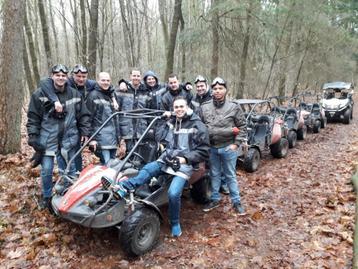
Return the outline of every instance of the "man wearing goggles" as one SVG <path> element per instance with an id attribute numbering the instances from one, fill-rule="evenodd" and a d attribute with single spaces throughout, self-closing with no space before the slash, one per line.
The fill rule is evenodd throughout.
<path id="1" fill-rule="evenodd" d="M 202 76 L 201 75 L 197 76 L 194 82 L 196 89 L 196 94 L 194 98 L 194 101 L 201 105 L 205 102 L 206 102 L 212 99 L 212 93 L 206 79 Z"/>
<path id="2" fill-rule="evenodd" d="M 60 174 L 64 171 L 68 162 L 76 152 L 76 146 L 80 139 L 86 140 L 89 134 L 89 114 L 84 102 L 83 98 L 79 92 L 69 86 L 67 82 L 68 78 L 67 75 L 69 71 L 66 66 L 60 64 L 51 68 L 51 89 L 56 98 L 62 105 L 62 112 L 55 111 L 53 103 L 48 97 L 44 87 L 40 87 L 32 94 L 28 111 L 28 115 L 27 129 L 29 137 L 28 144 L 33 147 L 36 152 L 33 157 L 34 162 L 32 163 L 33 167 L 41 164 L 42 194 L 42 200 L 40 204 L 41 209 L 47 208 L 51 208 L 50 204 L 52 192 L 52 176 L 54 165 L 54 159 L 56 156 Z M 76 171 L 74 163 L 72 163 L 70 169 L 69 174 L 74 175 Z"/>
<path id="3" fill-rule="evenodd" d="M 239 104 L 227 99 L 227 84 L 222 78 L 218 77 L 213 80 L 211 85 L 213 93 L 213 99 L 201 105 L 201 115 L 203 122 L 208 126 L 211 147 L 210 152 L 210 170 L 212 190 L 211 201 L 204 208 L 205 213 L 220 205 L 220 196 L 219 191 L 221 184 L 221 178 L 224 174 L 230 193 L 230 197 L 235 211 L 240 214 L 244 214 L 244 210 L 241 204 L 239 188 L 236 175 L 236 163 L 238 156 L 238 150 L 239 146 L 246 145 L 247 138 L 246 121 Z"/>

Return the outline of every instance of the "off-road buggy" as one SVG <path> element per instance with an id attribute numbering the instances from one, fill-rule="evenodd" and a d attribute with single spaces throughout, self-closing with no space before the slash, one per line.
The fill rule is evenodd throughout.
<path id="1" fill-rule="evenodd" d="M 115 199 L 113 192 L 102 185 L 101 180 L 105 177 L 117 182 L 126 180 L 130 177 L 135 176 L 142 165 L 158 158 L 159 144 L 147 136 L 149 132 L 161 118 L 162 111 L 142 110 L 131 111 L 114 113 L 90 138 L 81 148 L 78 152 L 79 154 L 93 138 L 105 125 L 110 119 L 117 116 L 133 118 L 150 119 L 150 124 L 131 150 L 123 160 L 115 159 L 106 166 L 100 165 L 90 165 L 81 172 L 78 178 L 68 177 L 68 169 L 75 156 L 70 161 L 62 178 L 58 180 L 54 187 L 54 192 L 52 200 L 52 207 L 57 216 L 86 227 L 97 228 L 117 227 L 119 232 L 119 240 L 124 251 L 128 254 L 134 256 L 141 255 L 155 247 L 159 239 L 160 229 L 160 224 L 163 219 L 161 211 L 159 207 L 168 203 L 167 193 L 172 177 L 164 176 L 153 178 L 149 184 L 140 187 L 129 194 L 129 198 Z M 209 197 L 209 179 L 204 165 L 200 165 L 188 182 L 192 185 L 190 191 L 194 200 L 204 203 Z M 67 179 L 69 186 L 64 184 Z"/>
<path id="2" fill-rule="evenodd" d="M 325 113 L 320 103 L 319 104 L 320 96 L 321 95 L 316 95 L 310 92 L 304 92 L 299 95 L 301 97 L 301 101 L 299 105 L 301 107 L 305 125 L 306 125 L 308 129 L 313 131 L 313 133 L 319 133 L 321 128 L 325 128 L 327 124 L 327 119 L 325 115 Z"/>
<path id="3" fill-rule="evenodd" d="M 270 150 L 271 154 L 276 158 L 282 158 L 286 156 L 288 151 L 288 142 L 287 138 L 288 130 L 284 124 L 283 117 L 273 109 L 273 103 L 267 100 L 247 99 L 239 99 L 237 101 L 240 105 L 246 116 L 248 135 L 248 142 L 249 148 L 246 155 L 241 155 L 239 159 L 243 164 L 244 169 L 249 172 L 253 172 L 257 170 L 262 157 L 262 153 L 266 150 Z"/>
<path id="4" fill-rule="evenodd" d="M 276 106 L 274 108 L 275 111 L 282 114 L 285 123 L 289 131 L 287 137 L 289 144 L 289 148 L 292 148 L 296 146 L 297 140 L 304 140 L 307 135 L 307 127 L 304 123 L 304 120 L 301 107 L 299 105 L 300 101 L 298 97 L 278 96 L 274 96 L 269 98 L 270 100 L 274 102 Z"/>
<path id="5" fill-rule="evenodd" d="M 322 106 L 325 111 L 325 114 L 329 122 L 330 121 L 335 120 L 340 121 L 348 125 L 353 117 L 353 109 L 354 103 L 353 98 L 354 88 L 352 83 L 340 82 L 333 82 L 331 83 L 327 83 L 323 85 L 323 98 L 321 101 Z"/>

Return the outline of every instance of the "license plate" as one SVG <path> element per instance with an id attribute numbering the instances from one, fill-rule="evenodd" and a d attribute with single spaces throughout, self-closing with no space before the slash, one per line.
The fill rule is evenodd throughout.
<path id="1" fill-rule="evenodd" d="M 330 116 L 334 116 L 335 112 L 329 112 Z"/>

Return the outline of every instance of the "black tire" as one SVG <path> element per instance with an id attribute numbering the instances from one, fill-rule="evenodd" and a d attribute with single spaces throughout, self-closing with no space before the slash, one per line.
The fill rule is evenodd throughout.
<path id="1" fill-rule="evenodd" d="M 160 230 L 160 222 L 158 214 L 152 209 L 143 207 L 143 208 L 138 209 L 132 214 L 127 217 L 123 222 L 120 229 L 119 234 L 119 238 L 122 248 L 128 255 L 133 256 L 139 256 L 149 251 L 155 247 L 159 240 Z"/>
<path id="2" fill-rule="evenodd" d="M 351 121 L 353 118 L 353 106 L 351 109 Z"/>
<path id="3" fill-rule="evenodd" d="M 296 146 L 297 140 L 297 135 L 296 131 L 292 130 L 291 129 L 288 133 L 287 140 L 288 138 L 289 148 L 292 148 Z"/>
<path id="4" fill-rule="evenodd" d="M 244 159 L 243 164 L 245 171 L 249 172 L 253 172 L 257 170 L 260 163 L 260 159 L 261 159 L 259 150 L 256 148 L 249 148 L 248 152 Z"/>
<path id="5" fill-rule="evenodd" d="M 287 156 L 289 145 L 288 140 L 285 138 L 281 138 L 280 141 L 270 146 L 271 153 L 273 157 L 278 158 L 283 158 Z"/>
<path id="6" fill-rule="evenodd" d="M 204 176 L 192 185 L 190 191 L 191 196 L 194 201 L 200 204 L 205 204 L 209 202 L 210 201 L 211 191 L 211 180 L 209 176 Z"/>
<path id="7" fill-rule="evenodd" d="M 350 124 L 351 116 L 351 109 L 347 109 L 344 113 L 343 123 L 346 124 Z"/>
<path id="8" fill-rule="evenodd" d="M 307 126 L 305 125 L 303 125 L 303 127 L 297 130 L 297 138 L 298 140 L 302 140 L 306 139 L 307 135 Z"/>
<path id="9" fill-rule="evenodd" d="M 321 125 L 321 121 L 320 120 L 316 120 L 313 127 L 313 132 L 315 133 L 319 133 L 320 131 Z"/>
<path id="10" fill-rule="evenodd" d="M 322 129 L 326 128 L 327 124 L 327 118 L 323 118 L 323 120 L 321 117 L 321 127 Z"/>

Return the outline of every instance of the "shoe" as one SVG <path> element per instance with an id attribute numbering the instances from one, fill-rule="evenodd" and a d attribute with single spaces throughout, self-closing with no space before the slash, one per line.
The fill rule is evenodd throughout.
<path id="1" fill-rule="evenodd" d="M 212 201 L 206 205 L 203 209 L 204 212 L 208 212 L 211 211 L 211 210 L 216 208 L 219 207 L 220 202 L 218 201 Z"/>
<path id="2" fill-rule="evenodd" d="M 180 237 L 182 233 L 181 228 L 179 223 L 177 224 L 173 224 L 171 227 L 171 233 L 173 237 Z"/>
<path id="3" fill-rule="evenodd" d="M 231 193 L 230 192 L 229 189 L 227 185 L 221 185 L 220 190 L 219 191 L 223 194 L 227 195 Z"/>
<path id="4" fill-rule="evenodd" d="M 51 197 L 44 197 L 39 203 L 39 208 L 41 211 L 47 209 L 52 213 L 53 211 L 51 203 Z"/>
<path id="5" fill-rule="evenodd" d="M 246 214 L 244 209 L 240 202 L 238 202 L 234 204 L 233 207 L 236 213 L 239 213 L 239 215 L 244 215 Z"/>
<path id="6" fill-rule="evenodd" d="M 127 191 L 120 182 L 118 184 L 114 185 L 112 180 L 107 177 L 103 176 L 101 179 L 103 189 L 107 190 L 111 190 L 113 193 L 114 198 L 118 200 L 125 197 L 127 195 Z"/>

